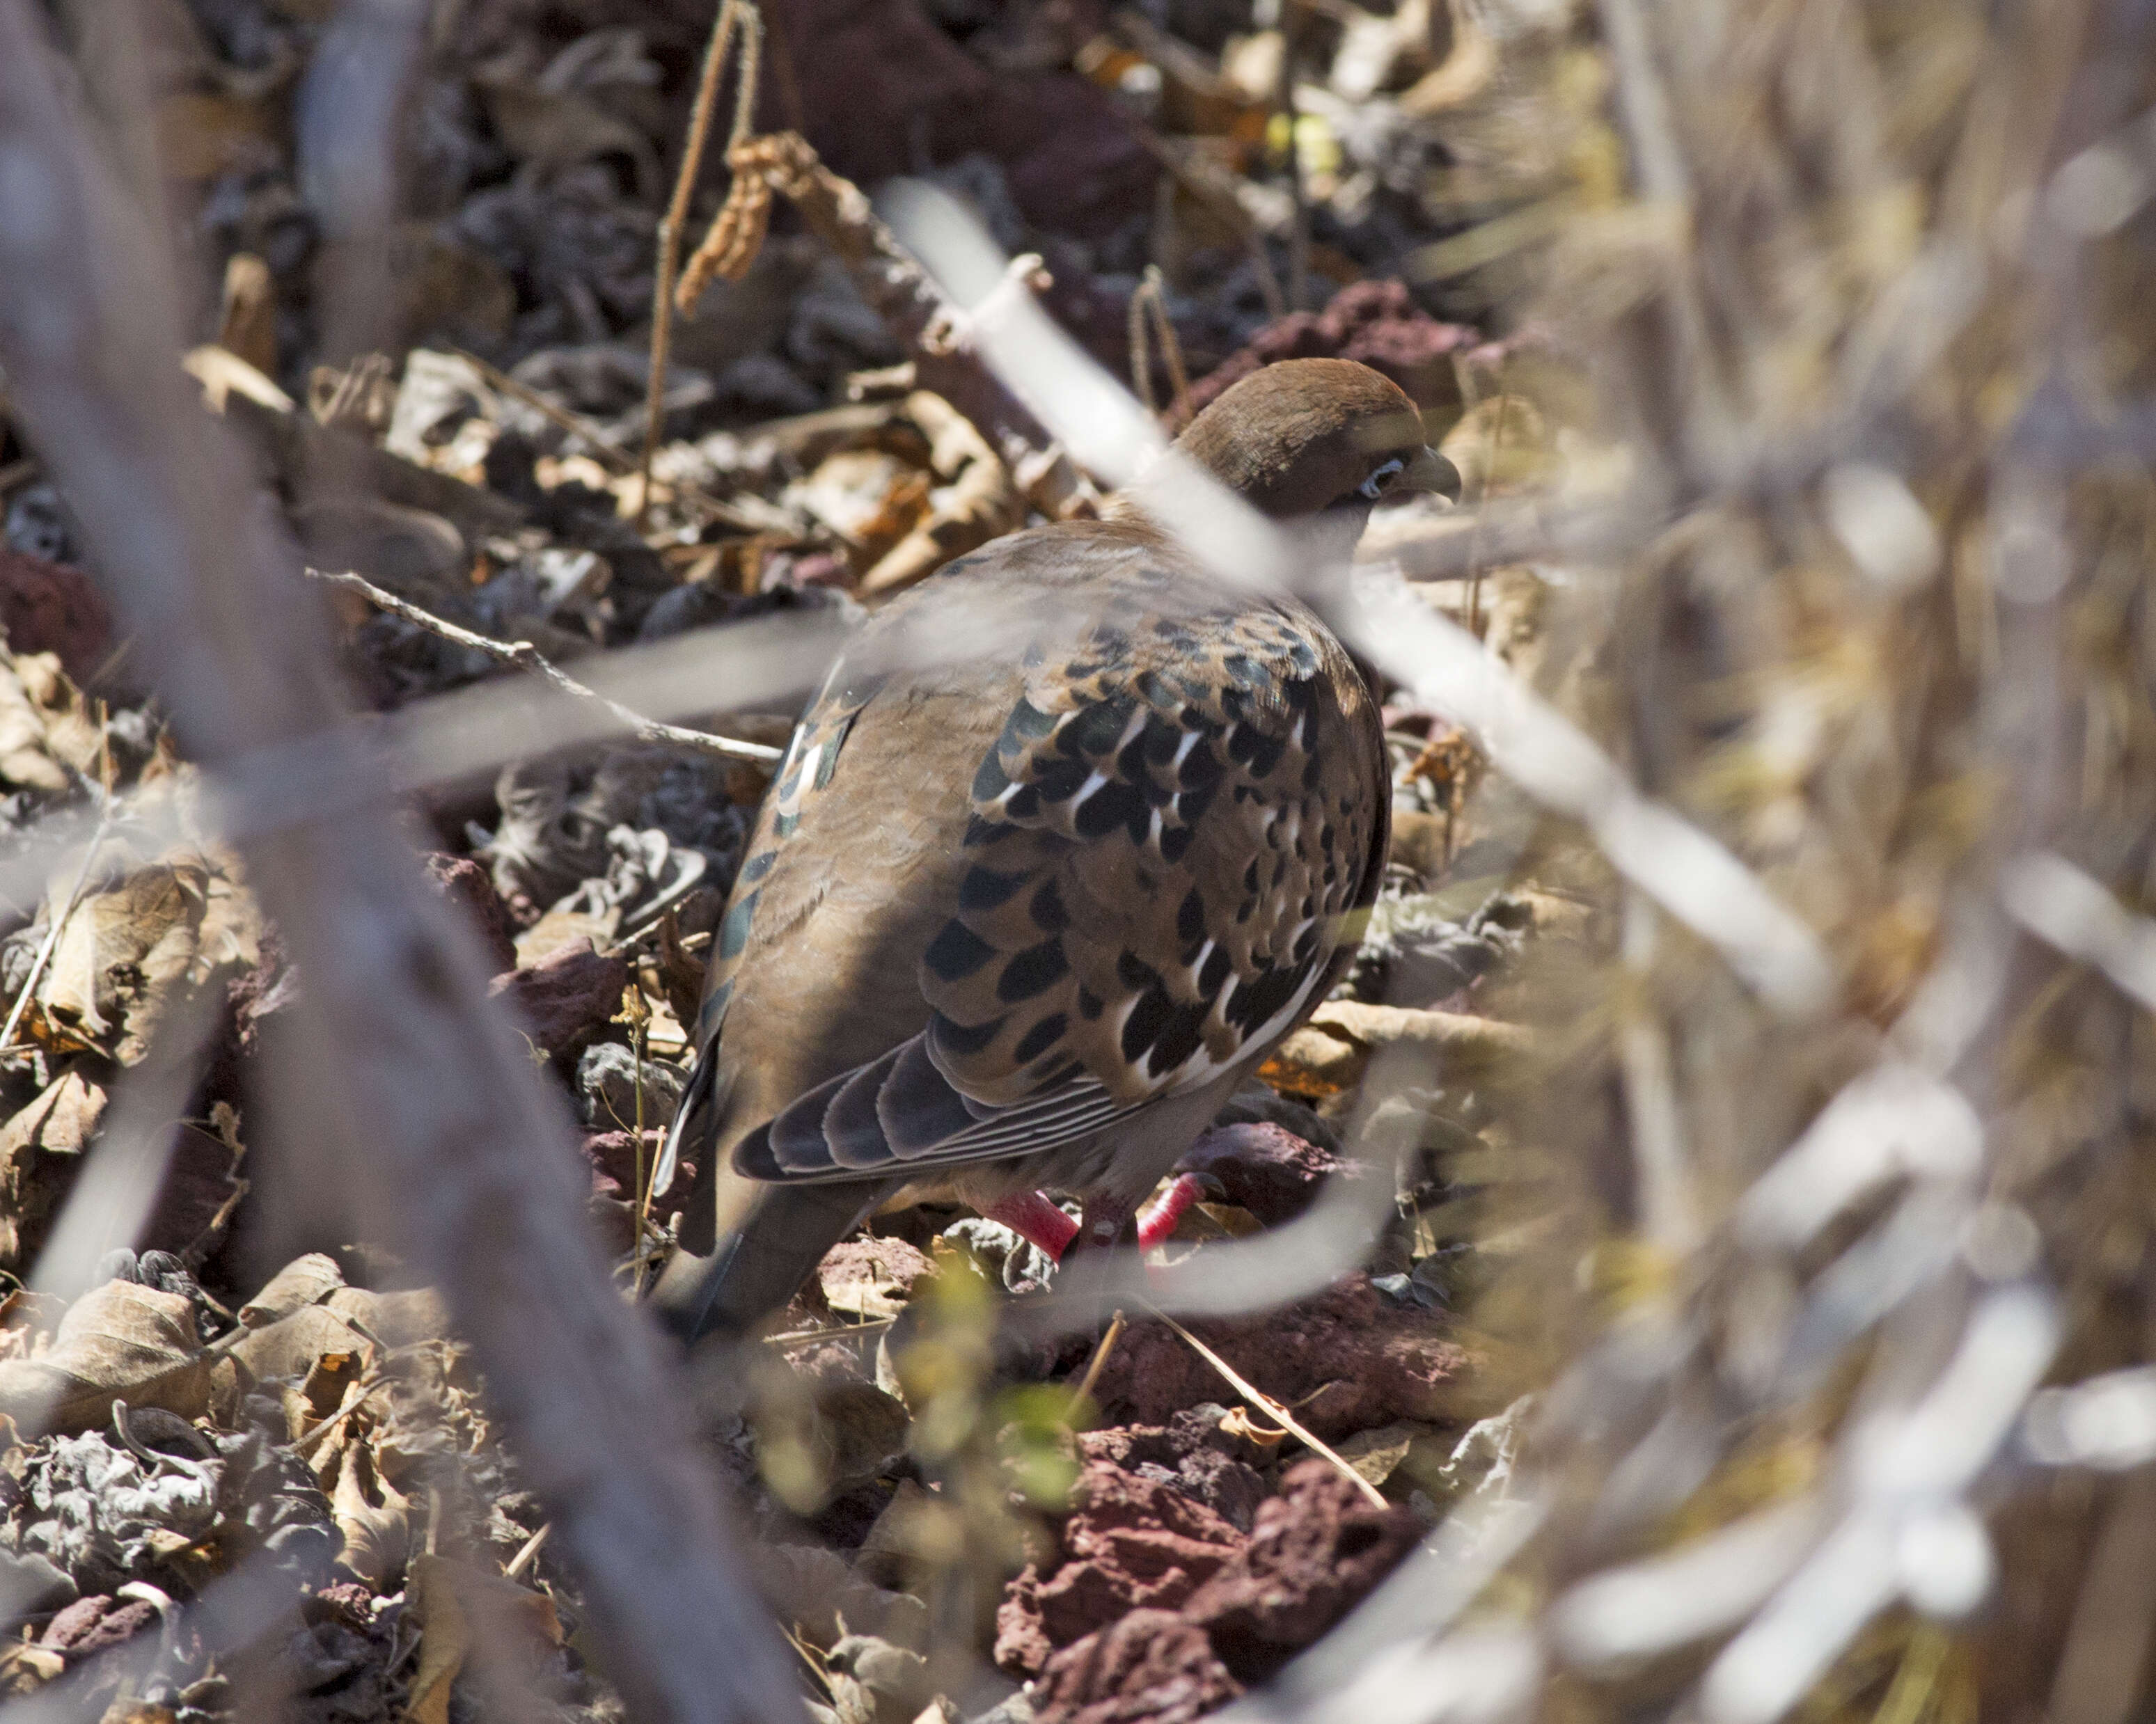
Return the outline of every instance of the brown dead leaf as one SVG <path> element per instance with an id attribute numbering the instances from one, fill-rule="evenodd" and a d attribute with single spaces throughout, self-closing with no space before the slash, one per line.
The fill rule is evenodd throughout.
<path id="1" fill-rule="evenodd" d="M 916 1247 L 902 1240 L 868 1237 L 835 1247 L 818 1266 L 818 1281 L 831 1311 L 868 1320 L 895 1316 L 906 1306 L 916 1283 L 932 1269 L 932 1261 Z"/>
<path id="2" fill-rule="evenodd" d="M 608 155 L 624 156 L 633 165 L 640 198 L 648 200 L 655 196 L 660 168 L 649 141 L 639 131 L 578 95 L 504 80 L 484 84 L 480 89 L 490 121 L 511 154 L 531 164 L 559 168 Z"/>
<path id="3" fill-rule="evenodd" d="M 57 791 L 68 788 L 68 774 L 46 748 L 45 724 L 11 664 L 0 664 L 0 781 L 38 789 Z"/>
<path id="4" fill-rule="evenodd" d="M 127 1281 L 113 1280 L 91 1290 L 69 1309 L 48 1352 L 38 1358 L 0 1361 L 0 1410 L 28 1429 L 71 1435 L 107 1421 L 115 1398 L 125 1398 L 131 1407 L 159 1407 L 192 1420 L 208 1409 L 212 1380 L 187 1299 Z"/>
<path id="5" fill-rule="evenodd" d="M 230 1351 L 259 1381 L 304 1380 L 324 1357 L 369 1347 L 366 1337 L 342 1316 L 321 1305 L 308 1306 L 242 1336 Z"/>
<path id="6" fill-rule="evenodd" d="M 284 1266 L 252 1299 L 240 1307 L 237 1315 L 244 1328 L 261 1329 L 321 1299 L 345 1283 L 336 1261 L 323 1253 L 308 1253 Z"/>
<path id="7" fill-rule="evenodd" d="M 448 1338 L 449 1329 L 448 1311 L 439 1295 L 430 1288 L 380 1292 L 347 1287 L 333 1290 L 323 1302 L 324 1309 L 354 1321 L 389 1347 L 404 1347 L 423 1341 Z"/>
<path id="8" fill-rule="evenodd" d="M 189 863 L 151 865 L 134 873 L 113 889 L 86 896 L 68 915 L 38 990 L 38 1001 L 52 1025 L 131 1065 L 140 1060 L 173 988 L 186 977 L 197 959 L 209 878 L 207 870 Z"/>
<path id="9" fill-rule="evenodd" d="M 330 1500 L 332 1517 L 345 1541 L 337 1562 L 372 1588 L 380 1588 L 405 1568 L 413 1552 L 413 1505 L 382 1476 L 361 1418 L 346 1419 L 314 1458 L 318 1481 Z"/>
<path id="10" fill-rule="evenodd" d="M 37 710 L 44 731 L 44 751 L 60 763 L 90 777 L 97 776 L 105 750 L 103 732 L 82 693 L 66 672 L 56 652 L 14 654 L 11 664 L 25 695 Z"/>
<path id="11" fill-rule="evenodd" d="M 558 1647 L 564 1638 L 551 1600 L 544 1595 L 449 1558 L 425 1553 L 412 1559 L 408 1583 L 408 1605 L 421 1629 L 418 1667 L 411 1686 L 407 1717 L 410 1724 L 446 1724 L 451 1687 L 475 1653 L 484 1646 L 493 1657 L 516 1651 L 520 1643 L 547 1648 Z"/>
<path id="12" fill-rule="evenodd" d="M 0 1265 L 19 1271 L 40 1244 L 46 1224 L 72 1181 L 81 1153 L 100 1120 L 106 1100 L 105 1090 L 77 1071 L 64 1072 L 0 1129 Z"/>
<path id="13" fill-rule="evenodd" d="M 1254 1419 L 1248 1408 L 1240 1404 L 1229 1408 L 1219 1421 L 1219 1429 L 1230 1436 L 1248 1440 L 1264 1447 L 1271 1447 L 1285 1440 L 1288 1434 L 1287 1430 L 1269 1420 L 1260 1423 Z"/>
<path id="14" fill-rule="evenodd" d="M 440 1557 L 423 1556 L 413 1561 L 408 1583 L 409 1608 L 420 1626 L 418 1665 L 409 1691 L 407 1716 L 409 1724 L 448 1724 L 451 1688 L 471 1650 L 471 1630 L 454 1583 L 454 1565 Z"/>
<path id="15" fill-rule="evenodd" d="M 0 1650 L 0 1695 L 16 1696 L 28 1695 L 64 1673 L 65 1657 L 52 1649 L 15 1643 Z"/>
<path id="16" fill-rule="evenodd" d="M 1411 1044 L 1435 1056 L 1440 1071 L 1455 1078 L 1483 1076 L 1532 1048 L 1532 1033 L 1522 1026 L 1461 1013 L 1336 1001 L 1321 1006 L 1307 1022 L 1276 1048 L 1260 1071 L 1260 1079 L 1278 1089 L 1298 1094 L 1323 1095 L 1338 1093 L 1360 1082 L 1373 1050 L 1397 1044 Z"/>
<path id="17" fill-rule="evenodd" d="M 207 880 L 205 906 L 198 934 L 198 960 L 194 979 L 199 980 L 211 969 L 226 965 L 249 970 L 260 962 L 260 945 L 264 923 L 258 902 L 244 886 L 219 873 L 212 873 Z"/>

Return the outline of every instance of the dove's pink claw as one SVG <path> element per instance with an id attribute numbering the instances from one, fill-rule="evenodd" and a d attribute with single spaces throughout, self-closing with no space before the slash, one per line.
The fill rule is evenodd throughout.
<path id="1" fill-rule="evenodd" d="M 1079 1224 L 1038 1190 L 1005 1199 L 986 1210 L 987 1217 L 1012 1229 L 1057 1263 L 1079 1230 Z"/>

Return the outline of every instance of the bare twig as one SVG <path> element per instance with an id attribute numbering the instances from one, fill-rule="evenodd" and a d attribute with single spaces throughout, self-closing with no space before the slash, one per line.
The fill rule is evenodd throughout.
<path id="1" fill-rule="evenodd" d="M 1112 1314 L 1108 1326 L 1096 1347 L 1073 1397 L 1074 1408 L 1083 1406 L 1090 1401 L 1101 1371 L 1126 1326 L 1126 1318 L 1123 1311 L 1117 1310 Z"/>
<path id="2" fill-rule="evenodd" d="M 439 1286 L 485 1382 L 490 1410 L 554 1522 L 566 1564 L 579 1578 L 607 1667 L 634 1717 L 653 1723 L 778 1718 L 792 1708 L 788 1663 L 729 1552 L 721 1512 L 656 1333 L 613 1292 L 586 1224 L 573 1138 L 486 988 L 486 966 L 472 936 L 431 893 L 378 793 L 371 805 L 255 836 L 243 846 L 248 875 L 309 983 L 294 1008 L 288 1058 L 274 1069 L 304 1190 L 342 1198 L 356 1222 Z M 73 509 L 115 603 L 149 652 L 178 738 L 213 776 L 263 752 L 335 731 L 340 721 L 326 618 L 298 598 L 295 554 L 251 500 L 248 470 L 227 430 L 204 415 L 179 364 L 181 314 L 162 241 L 128 206 L 63 100 L 41 11 L 28 0 L 0 0 L 0 353 L 14 407 Z M 379 770 L 348 743 L 324 765 L 360 787 Z"/>
<path id="3" fill-rule="evenodd" d="M 1189 417 L 1189 384 L 1178 338 L 1166 310 L 1164 278 L 1158 264 L 1149 264 L 1131 300 L 1129 312 L 1129 340 L 1133 388 L 1148 411 L 1163 417 L 1152 392 L 1147 320 L 1158 334 L 1162 355 L 1169 373 L 1172 394 L 1165 418 L 1169 423 L 1180 424 Z"/>
<path id="4" fill-rule="evenodd" d="M 552 1531 L 552 1523 L 549 1521 L 542 1525 L 523 1544 L 504 1569 L 504 1578 L 511 1579 L 518 1578 L 533 1565 Z"/>
<path id="5" fill-rule="evenodd" d="M 379 608 L 459 645 L 479 651 L 507 666 L 537 673 L 563 693 L 598 704 L 614 716 L 638 740 L 688 749 L 718 757 L 767 764 L 778 761 L 783 752 L 778 747 L 728 738 L 648 719 L 567 676 L 528 642 L 503 643 L 453 624 L 351 572 L 306 568 L 309 577 L 359 592 Z"/>
<path id="6" fill-rule="evenodd" d="M 679 261 L 680 241 L 709 134 L 720 77 L 734 32 L 747 7 L 744 0 L 724 0 L 714 21 L 701 74 L 683 156 L 669 203 L 659 225 L 654 291 L 645 431 L 640 467 L 641 488 L 637 516 L 639 525 L 648 516 L 652 459 L 661 435 L 665 373 L 670 354 L 674 285 Z M 752 90 L 744 97 L 745 104 L 753 102 Z"/>
<path id="7" fill-rule="evenodd" d="M 1383 1509 L 1390 1506 L 1380 1492 L 1334 1450 L 1303 1426 L 1280 1402 L 1256 1388 L 1234 1369 L 1224 1358 L 1174 1319 L 1148 1303 L 1147 1310 L 1187 1343 L 1250 1403 L 1331 1464 L 1376 1506 Z"/>
<path id="8" fill-rule="evenodd" d="M 1298 61 L 1298 22 L 1292 5 L 1282 4 L 1280 29 L 1282 45 L 1278 78 L 1276 112 L 1286 124 L 1286 167 L 1291 198 L 1291 221 L 1289 237 L 1287 299 L 1290 311 L 1308 310 L 1311 220 L 1297 133 L 1299 119 L 1294 88 Z"/>

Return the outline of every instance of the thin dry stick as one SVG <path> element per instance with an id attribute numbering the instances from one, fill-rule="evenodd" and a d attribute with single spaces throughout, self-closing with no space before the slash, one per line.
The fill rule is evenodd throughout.
<path id="1" fill-rule="evenodd" d="M 1299 120 L 1294 88 L 1296 64 L 1296 29 L 1291 7 L 1283 4 L 1281 20 L 1282 53 L 1279 74 L 1277 106 L 1286 125 L 1286 168 L 1291 199 L 1291 224 L 1289 245 L 1287 299 L 1291 311 L 1307 310 L 1311 225 L 1297 131 Z"/>
<path id="2" fill-rule="evenodd" d="M 1178 336 L 1166 311 L 1164 279 L 1158 264 L 1149 264 L 1131 300 L 1129 314 L 1129 339 L 1134 389 L 1149 413 L 1160 416 L 1152 390 L 1147 328 L 1148 316 L 1158 336 L 1163 357 L 1169 373 L 1172 393 L 1167 418 L 1178 423 L 1188 415 L 1189 384 Z"/>
<path id="3" fill-rule="evenodd" d="M 742 0 L 725 0 L 714 22 L 693 107 L 685 152 L 670 202 L 659 226 L 645 433 L 639 471 L 641 484 L 637 516 L 639 526 L 649 514 L 651 461 L 660 437 L 665 374 L 670 354 L 673 286 L 679 262 L 680 239 L 709 133 L 719 80 L 734 30 L 743 9 Z"/>
<path id="4" fill-rule="evenodd" d="M 79 872 L 37 953 L 30 970 L 14 1001 L 4 1024 L 0 1024 L 0 1053 L 13 1051 L 13 1038 L 67 921 L 80 899 L 95 858 L 109 830 L 111 805 L 109 801 L 93 834 Z"/>
<path id="5" fill-rule="evenodd" d="M 1183 1339 L 1251 1403 L 1333 1465 L 1380 1509 L 1390 1506 L 1383 1495 L 1340 1455 L 1300 1424 L 1281 1403 L 1249 1383 L 1219 1355 L 1178 1322 L 1147 1302 L 1146 1308 Z"/>
<path id="6" fill-rule="evenodd" d="M 305 572 L 312 578 L 357 591 L 379 608 L 456 644 L 480 652 L 504 664 L 537 672 L 562 692 L 598 704 L 613 714 L 639 740 L 689 749 L 721 758 L 769 763 L 780 759 L 783 751 L 774 747 L 744 741 L 649 720 L 567 676 L 527 642 L 503 643 L 445 621 L 350 572 L 307 568 Z"/>
<path id="7" fill-rule="evenodd" d="M 532 1566 L 552 1530 L 552 1521 L 542 1525 L 523 1544 L 504 1570 L 504 1578 L 515 1580 Z"/>
<path id="8" fill-rule="evenodd" d="M 1074 1407 L 1089 1402 L 1104 1366 L 1126 1325 L 1125 1313 L 1119 1309 L 1113 1312 L 1108 1326 L 1095 1351 L 1073 1398 Z"/>

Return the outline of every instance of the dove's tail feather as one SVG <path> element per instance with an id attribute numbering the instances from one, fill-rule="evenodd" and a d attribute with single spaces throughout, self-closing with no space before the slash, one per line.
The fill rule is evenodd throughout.
<path id="1" fill-rule="evenodd" d="M 887 1194 L 885 1181 L 796 1187 L 761 1183 L 722 1169 L 716 1246 L 708 1257 L 679 1253 L 662 1273 L 651 1299 L 663 1324 L 686 1344 L 715 1335 L 737 1339 L 786 1303 L 813 1273 L 826 1252 L 854 1229 Z"/>

